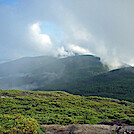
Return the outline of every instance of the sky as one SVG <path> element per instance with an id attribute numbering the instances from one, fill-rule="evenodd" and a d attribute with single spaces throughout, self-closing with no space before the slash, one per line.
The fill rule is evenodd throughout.
<path id="1" fill-rule="evenodd" d="M 84 54 L 91 54 L 100 57 L 103 62 L 109 64 L 111 68 L 116 68 L 125 63 L 125 64 L 134 65 L 134 1 L 132 0 L 79 0 L 0 0 L 0 52 L 1 54 L 0 59 L 15 59 L 28 56 L 37 56 L 41 55 L 58 56 L 65 57 L 74 55 L 75 53 Z"/>

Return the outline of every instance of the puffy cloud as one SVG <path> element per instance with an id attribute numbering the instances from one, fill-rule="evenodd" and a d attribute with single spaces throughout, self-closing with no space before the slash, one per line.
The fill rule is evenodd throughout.
<path id="1" fill-rule="evenodd" d="M 31 46 L 32 47 L 37 50 L 37 51 L 42 52 L 45 54 L 47 53 L 45 52 L 50 53 L 51 49 L 52 49 L 53 45 L 50 38 L 47 34 L 44 34 L 41 32 L 40 25 L 39 23 L 36 23 L 32 24 L 29 28 L 29 39 L 31 39 L 31 44 L 30 42 Z"/>

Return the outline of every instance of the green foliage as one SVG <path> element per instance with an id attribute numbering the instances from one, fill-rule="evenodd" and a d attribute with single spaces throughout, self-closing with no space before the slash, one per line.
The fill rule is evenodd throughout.
<path id="1" fill-rule="evenodd" d="M 17 133 L 22 134 L 37 134 L 37 131 L 39 126 L 36 120 L 30 117 L 28 118 L 26 118 L 20 114 L 16 115 L 17 116 L 6 114 L 2 115 L 1 113 L 0 116 L 0 133 L 3 134 L 7 133 L 8 134 L 19 134 Z"/>
<path id="2" fill-rule="evenodd" d="M 113 121 L 123 122 L 124 123 L 134 125 L 134 103 L 131 103 L 126 101 L 122 101 L 114 99 L 98 97 L 94 96 L 87 97 L 75 95 L 72 95 L 68 93 L 60 91 L 47 92 L 43 91 L 29 91 L 7 90 L 0 90 L 1 97 L 0 100 L 0 129 L 5 132 L 6 131 L 23 131 L 27 132 L 29 129 L 29 133 L 37 131 L 38 126 L 37 122 L 40 124 L 57 124 L 61 125 L 74 124 L 95 124 L 99 123 L 104 120 Z M 18 115 L 19 112 L 22 115 Z"/>

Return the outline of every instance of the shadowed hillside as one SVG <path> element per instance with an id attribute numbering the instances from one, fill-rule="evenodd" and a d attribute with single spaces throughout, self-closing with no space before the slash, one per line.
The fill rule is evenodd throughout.
<path id="1" fill-rule="evenodd" d="M 92 95 L 98 96 L 109 97 L 116 98 L 122 100 L 127 100 L 132 101 L 134 102 L 134 68 L 132 67 L 126 67 L 128 68 L 124 68 L 113 70 L 109 72 L 95 76 L 91 78 L 83 80 L 79 84 L 75 89 L 71 90 L 66 90 L 69 92 L 74 94 L 85 95 L 85 96 Z"/>

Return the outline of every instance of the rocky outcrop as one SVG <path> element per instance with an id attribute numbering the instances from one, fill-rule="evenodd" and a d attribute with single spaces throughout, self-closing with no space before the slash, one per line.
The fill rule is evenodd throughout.
<path id="1" fill-rule="evenodd" d="M 105 125 L 92 125 L 86 124 L 82 125 L 78 124 L 80 125 L 66 125 L 68 126 L 60 125 L 41 125 L 41 127 L 45 130 L 43 131 L 47 134 L 134 134 L 134 126 L 121 126 L 113 125 L 115 126 Z"/>

